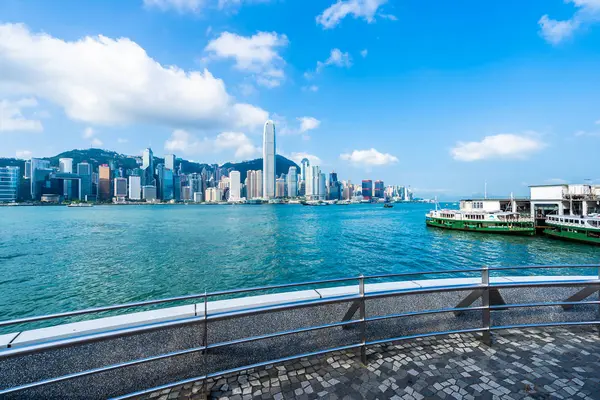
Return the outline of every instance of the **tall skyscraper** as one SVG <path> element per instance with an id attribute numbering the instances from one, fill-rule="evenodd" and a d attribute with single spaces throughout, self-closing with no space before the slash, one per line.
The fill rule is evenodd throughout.
<path id="1" fill-rule="evenodd" d="M 26 162 L 25 160 L 25 165 L 24 178 L 26 179 L 30 179 L 31 177 L 31 168 L 32 164 L 31 160 L 27 160 Z"/>
<path id="2" fill-rule="evenodd" d="M 281 178 L 277 178 L 276 181 L 276 190 L 275 197 L 280 198 L 281 198 L 285 197 L 286 187 L 285 183 L 285 179 Z"/>
<path id="3" fill-rule="evenodd" d="M 106 201 L 110 200 L 111 196 L 111 184 L 110 186 L 111 172 L 109 165 L 104 164 L 99 167 L 99 173 L 98 194 L 98 198 L 102 201 Z"/>
<path id="4" fill-rule="evenodd" d="M 144 150 L 142 158 L 142 168 L 144 171 L 142 178 L 142 183 L 145 185 L 155 185 L 155 179 L 154 175 L 155 171 L 153 154 L 152 149 L 148 148 Z"/>
<path id="5" fill-rule="evenodd" d="M 175 162 L 176 158 L 175 155 L 171 154 L 167 155 L 165 155 L 165 168 L 170 170 L 175 171 Z"/>
<path id="6" fill-rule="evenodd" d="M 373 185 L 371 180 L 363 180 L 362 183 L 362 195 L 365 201 L 366 200 L 371 200 L 373 196 L 373 190 L 372 192 Z"/>
<path id="7" fill-rule="evenodd" d="M 92 195 L 92 167 L 88 162 L 77 163 L 77 173 L 80 177 L 80 186 L 81 196 L 80 200 L 86 201 L 87 197 Z"/>
<path id="8" fill-rule="evenodd" d="M 60 158 L 59 161 L 59 171 L 65 173 L 73 173 L 73 159 L 71 158 Z"/>
<path id="9" fill-rule="evenodd" d="M 300 177 L 302 181 L 306 181 L 307 171 L 307 170 L 310 166 L 310 162 L 307 158 L 303 158 L 305 159 L 302 159 L 300 169 L 301 167 L 301 171 Z"/>
<path id="10" fill-rule="evenodd" d="M 20 172 L 20 168 L 13 166 L 8 166 L 4 167 L 0 167 L 0 202 L 16 202 L 19 196 Z"/>
<path id="11" fill-rule="evenodd" d="M 287 196 L 290 197 L 296 197 L 298 194 L 298 183 L 297 168 L 293 166 L 289 168 L 287 178 Z"/>
<path id="12" fill-rule="evenodd" d="M 263 198 L 263 175 L 261 170 L 257 170 L 255 171 L 248 171 L 247 176 L 247 192 L 248 198 L 253 199 Z"/>
<path id="13" fill-rule="evenodd" d="M 127 183 L 127 179 L 125 178 L 118 177 L 114 179 L 114 197 L 121 199 L 123 199 L 128 196 Z"/>
<path id="14" fill-rule="evenodd" d="M 43 188 L 46 182 L 49 175 L 52 171 L 50 167 L 50 162 L 47 160 L 33 158 L 30 160 L 31 164 L 31 178 L 30 182 L 31 186 L 31 196 L 32 200 L 40 200 L 42 194 Z"/>
<path id="15" fill-rule="evenodd" d="M 229 201 L 239 201 L 241 197 L 241 176 L 239 171 L 231 171 L 229 175 L 230 184 L 229 193 Z"/>
<path id="16" fill-rule="evenodd" d="M 380 180 L 376 180 L 374 186 L 374 191 L 373 196 L 377 198 L 384 198 L 385 194 L 384 193 L 385 189 L 384 182 Z"/>
<path id="17" fill-rule="evenodd" d="M 140 176 L 130 175 L 129 178 L 129 196 L 128 196 L 130 200 L 141 200 L 141 178 Z"/>
<path id="18" fill-rule="evenodd" d="M 327 192 L 326 178 L 326 174 L 324 173 L 320 173 L 318 182 L 319 186 L 318 199 L 321 200 L 325 200 Z"/>
<path id="19" fill-rule="evenodd" d="M 275 181 L 276 177 L 275 164 L 276 149 L 275 126 L 272 120 L 268 120 L 264 125 L 263 140 L 263 197 L 269 199 L 275 197 Z"/>

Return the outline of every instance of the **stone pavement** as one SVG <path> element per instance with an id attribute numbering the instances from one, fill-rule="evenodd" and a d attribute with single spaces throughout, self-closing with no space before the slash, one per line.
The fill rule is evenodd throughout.
<path id="1" fill-rule="evenodd" d="M 154 393 L 145 398 L 160 399 L 204 399 L 203 390 L 207 389 L 209 398 L 238 400 L 253 399 L 408 399 L 507 399 L 600 399 L 600 337 L 597 330 L 591 328 L 549 329 L 510 330 L 495 334 L 492 348 L 483 345 L 476 334 L 468 334 L 411 340 L 392 345 L 375 346 L 367 349 L 368 366 L 363 366 L 356 352 L 340 352 L 252 370 L 206 382 L 205 386 L 201 382 Z"/>

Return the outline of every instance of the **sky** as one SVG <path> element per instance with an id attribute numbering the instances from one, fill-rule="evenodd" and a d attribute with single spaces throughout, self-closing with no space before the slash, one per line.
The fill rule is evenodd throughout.
<path id="1" fill-rule="evenodd" d="M 158 157 L 167 154 L 201 162 L 220 163 L 261 157 L 262 128 L 267 118 L 276 121 L 277 152 L 298 162 L 305 157 L 326 172 L 336 171 L 340 178 L 358 183 L 363 179 L 381 179 L 387 184 L 411 186 L 419 197 L 459 198 L 481 194 L 487 181 L 488 193 L 501 196 L 528 194 L 528 184 L 600 182 L 600 0 L 505 0 L 501 1 L 375 0 L 74 0 L 3 0 L 0 4 L 0 157 L 45 157 L 75 148 L 104 148 L 135 156 L 150 145 Z"/>

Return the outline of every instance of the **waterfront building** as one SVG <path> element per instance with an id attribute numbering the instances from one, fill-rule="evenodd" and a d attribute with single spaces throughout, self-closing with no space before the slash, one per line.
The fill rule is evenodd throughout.
<path id="1" fill-rule="evenodd" d="M 192 191 L 190 186 L 185 186 L 181 187 L 181 192 L 180 199 L 185 202 L 187 201 L 191 201 L 192 199 Z"/>
<path id="2" fill-rule="evenodd" d="M 263 176 L 262 171 L 258 170 L 255 171 L 251 170 L 247 172 L 247 192 L 248 198 L 253 199 L 258 199 L 263 197 Z"/>
<path id="3" fill-rule="evenodd" d="M 286 189 L 286 184 L 285 179 L 281 178 L 277 178 L 276 181 L 276 188 L 275 197 L 278 198 L 282 198 L 286 197 L 286 192 L 285 187 Z"/>
<path id="4" fill-rule="evenodd" d="M 25 169 L 24 174 L 24 178 L 26 179 L 30 179 L 31 177 L 31 167 L 32 163 L 31 160 L 26 160 L 25 163 L 24 167 Z"/>
<path id="5" fill-rule="evenodd" d="M 173 197 L 175 201 L 181 201 L 182 177 L 183 176 L 176 173 L 174 173 L 173 178 Z"/>
<path id="6" fill-rule="evenodd" d="M 374 184 L 374 189 L 373 196 L 376 198 L 380 198 L 380 199 L 385 197 L 385 193 L 384 195 L 385 189 L 384 182 L 380 180 L 376 180 Z"/>
<path id="7" fill-rule="evenodd" d="M 59 161 L 59 172 L 68 173 L 73 173 L 73 159 L 71 158 L 60 158 Z"/>
<path id="8" fill-rule="evenodd" d="M 322 172 L 319 176 L 319 189 L 318 196 L 319 200 L 325 200 L 327 195 L 327 187 L 326 174 Z"/>
<path id="9" fill-rule="evenodd" d="M 291 166 L 288 171 L 287 178 L 287 196 L 290 197 L 296 197 L 298 194 L 298 182 L 297 169 L 295 166 Z"/>
<path id="10" fill-rule="evenodd" d="M 264 125 L 263 140 L 263 198 L 270 199 L 275 197 L 276 161 L 276 139 L 275 126 L 272 120 L 268 120 Z"/>
<path id="11" fill-rule="evenodd" d="M 16 202 L 19 196 L 20 172 L 20 168 L 15 166 L 8 166 L 4 167 L 0 167 L 0 202 L 10 202 L 8 203 Z"/>
<path id="12" fill-rule="evenodd" d="M 297 195 L 301 197 L 306 195 L 306 182 L 303 180 L 298 182 L 298 190 Z"/>
<path id="13" fill-rule="evenodd" d="M 141 177 L 139 176 L 134 175 L 130 175 L 128 179 L 129 179 L 129 196 L 128 196 L 130 200 L 141 200 Z"/>
<path id="14" fill-rule="evenodd" d="M 174 199 L 174 178 L 173 171 L 169 169 L 164 168 L 163 164 L 160 164 L 159 184 L 160 196 L 161 201 L 169 201 Z"/>
<path id="15" fill-rule="evenodd" d="M 149 202 L 156 201 L 157 199 L 157 193 L 156 186 L 150 185 L 146 185 L 142 186 L 142 196 L 145 201 Z"/>
<path id="16" fill-rule="evenodd" d="M 327 188 L 327 200 L 340 200 L 342 197 L 342 184 L 338 181 L 338 177 L 336 172 L 330 172 L 329 176 Z"/>
<path id="17" fill-rule="evenodd" d="M 156 184 L 155 175 L 154 159 L 152 149 L 148 148 L 144 150 L 142 158 L 142 169 L 145 171 L 142 177 L 142 181 L 143 185 L 148 186 L 153 186 Z"/>
<path id="18" fill-rule="evenodd" d="M 208 188 L 206 194 L 206 202 L 219 202 L 222 200 L 223 194 L 222 190 L 218 188 L 214 187 L 210 188 Z"/>
<path id="19" fill-rule="evenodd" d="M 362 183 L 362 189 L 361 191 L 363 199 L 369 201 L 372 199 L 373 195 L 372 187 L 373 189 L 373 184 L 371 180 L 363 180 Z"/>
<path id="20" fill-rule="evenodd" d="M 114 184 L 114 197 L 119 201 L 124 201 L 128 194 L 127 178 L 116 177 L 113 182 Z"/>
<path id="21" fill-rule="evenodd" d="M 31 196 L 32 200 L 40 200 L 42 193 L 43 188 L 47 186 L 47 181 L 49 176 L 53 171 L 50 167 L 50 162 L 47 160 L 33 158 L 30 160 L 31 168 L 31 177 L 30 181 L 31 185 Z"/>
<path id="22" fill-rule="evenodd" d="M 89 163 L 85 162 L 77 163 L 77 174 L 80 178 L 80 200 L 84 201 L 88 201 L 88 197 L 92 197 L 92 167 Z"/>
<path id="23" fill-rule="evenodd" d="M 241 175 L 239 171 L 231 171 L 229 174 L 229 197 L 228 201 L 236 202 L 241 200 Z"/>
<path id="24" fill-rule="evenodd" d="M 301 172 L 300 177 L 301 181 L 306 181 L 307 177 L 307 171 L 310 166 L 310 162 L 307 158 L 303 158 L 301 162 Z"/>
<path id="25" fill-rule="evenodd" d="M 203 193 L 201 192 L 194 192 L 193 195 L 193 201 L 196 203 L 201 203 L 203 200 Z"/>
<path id="26" fill-rule="evenodd" d="M 99 173 L 98 180 L 99 178 L 98 189 L 98 199 L 101 201 L 105 201 L 110 200 L 111 196 L 111 184 L 110 186 L 111 172 L 109 165 L 104 164 L 99 167 Z"/>
<path id="27" fill-rule="evenodd" d="M 165 160 L 164 167 L 172 171 L 175 171 L 175 163 L 176 159 L 175 155 L 171 154 L 167 155 L 165 155 Z"/>

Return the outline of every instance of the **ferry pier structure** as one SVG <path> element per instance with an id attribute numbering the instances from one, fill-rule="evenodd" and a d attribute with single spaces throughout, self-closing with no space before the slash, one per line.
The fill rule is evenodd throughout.
<path id="1" fill-rule="evenodd" d="M 596 186 L 588 184 L 556 184 L 552 185 L 534 185 L 530 186 L 530 199 L 532 214 L 534 216 L 536 229 L 542 231 L 549 228 L 547 222 L 547 217 L 551 215 L 567 216 L 586 216 L 600 213 L 600 186 Z"/>

